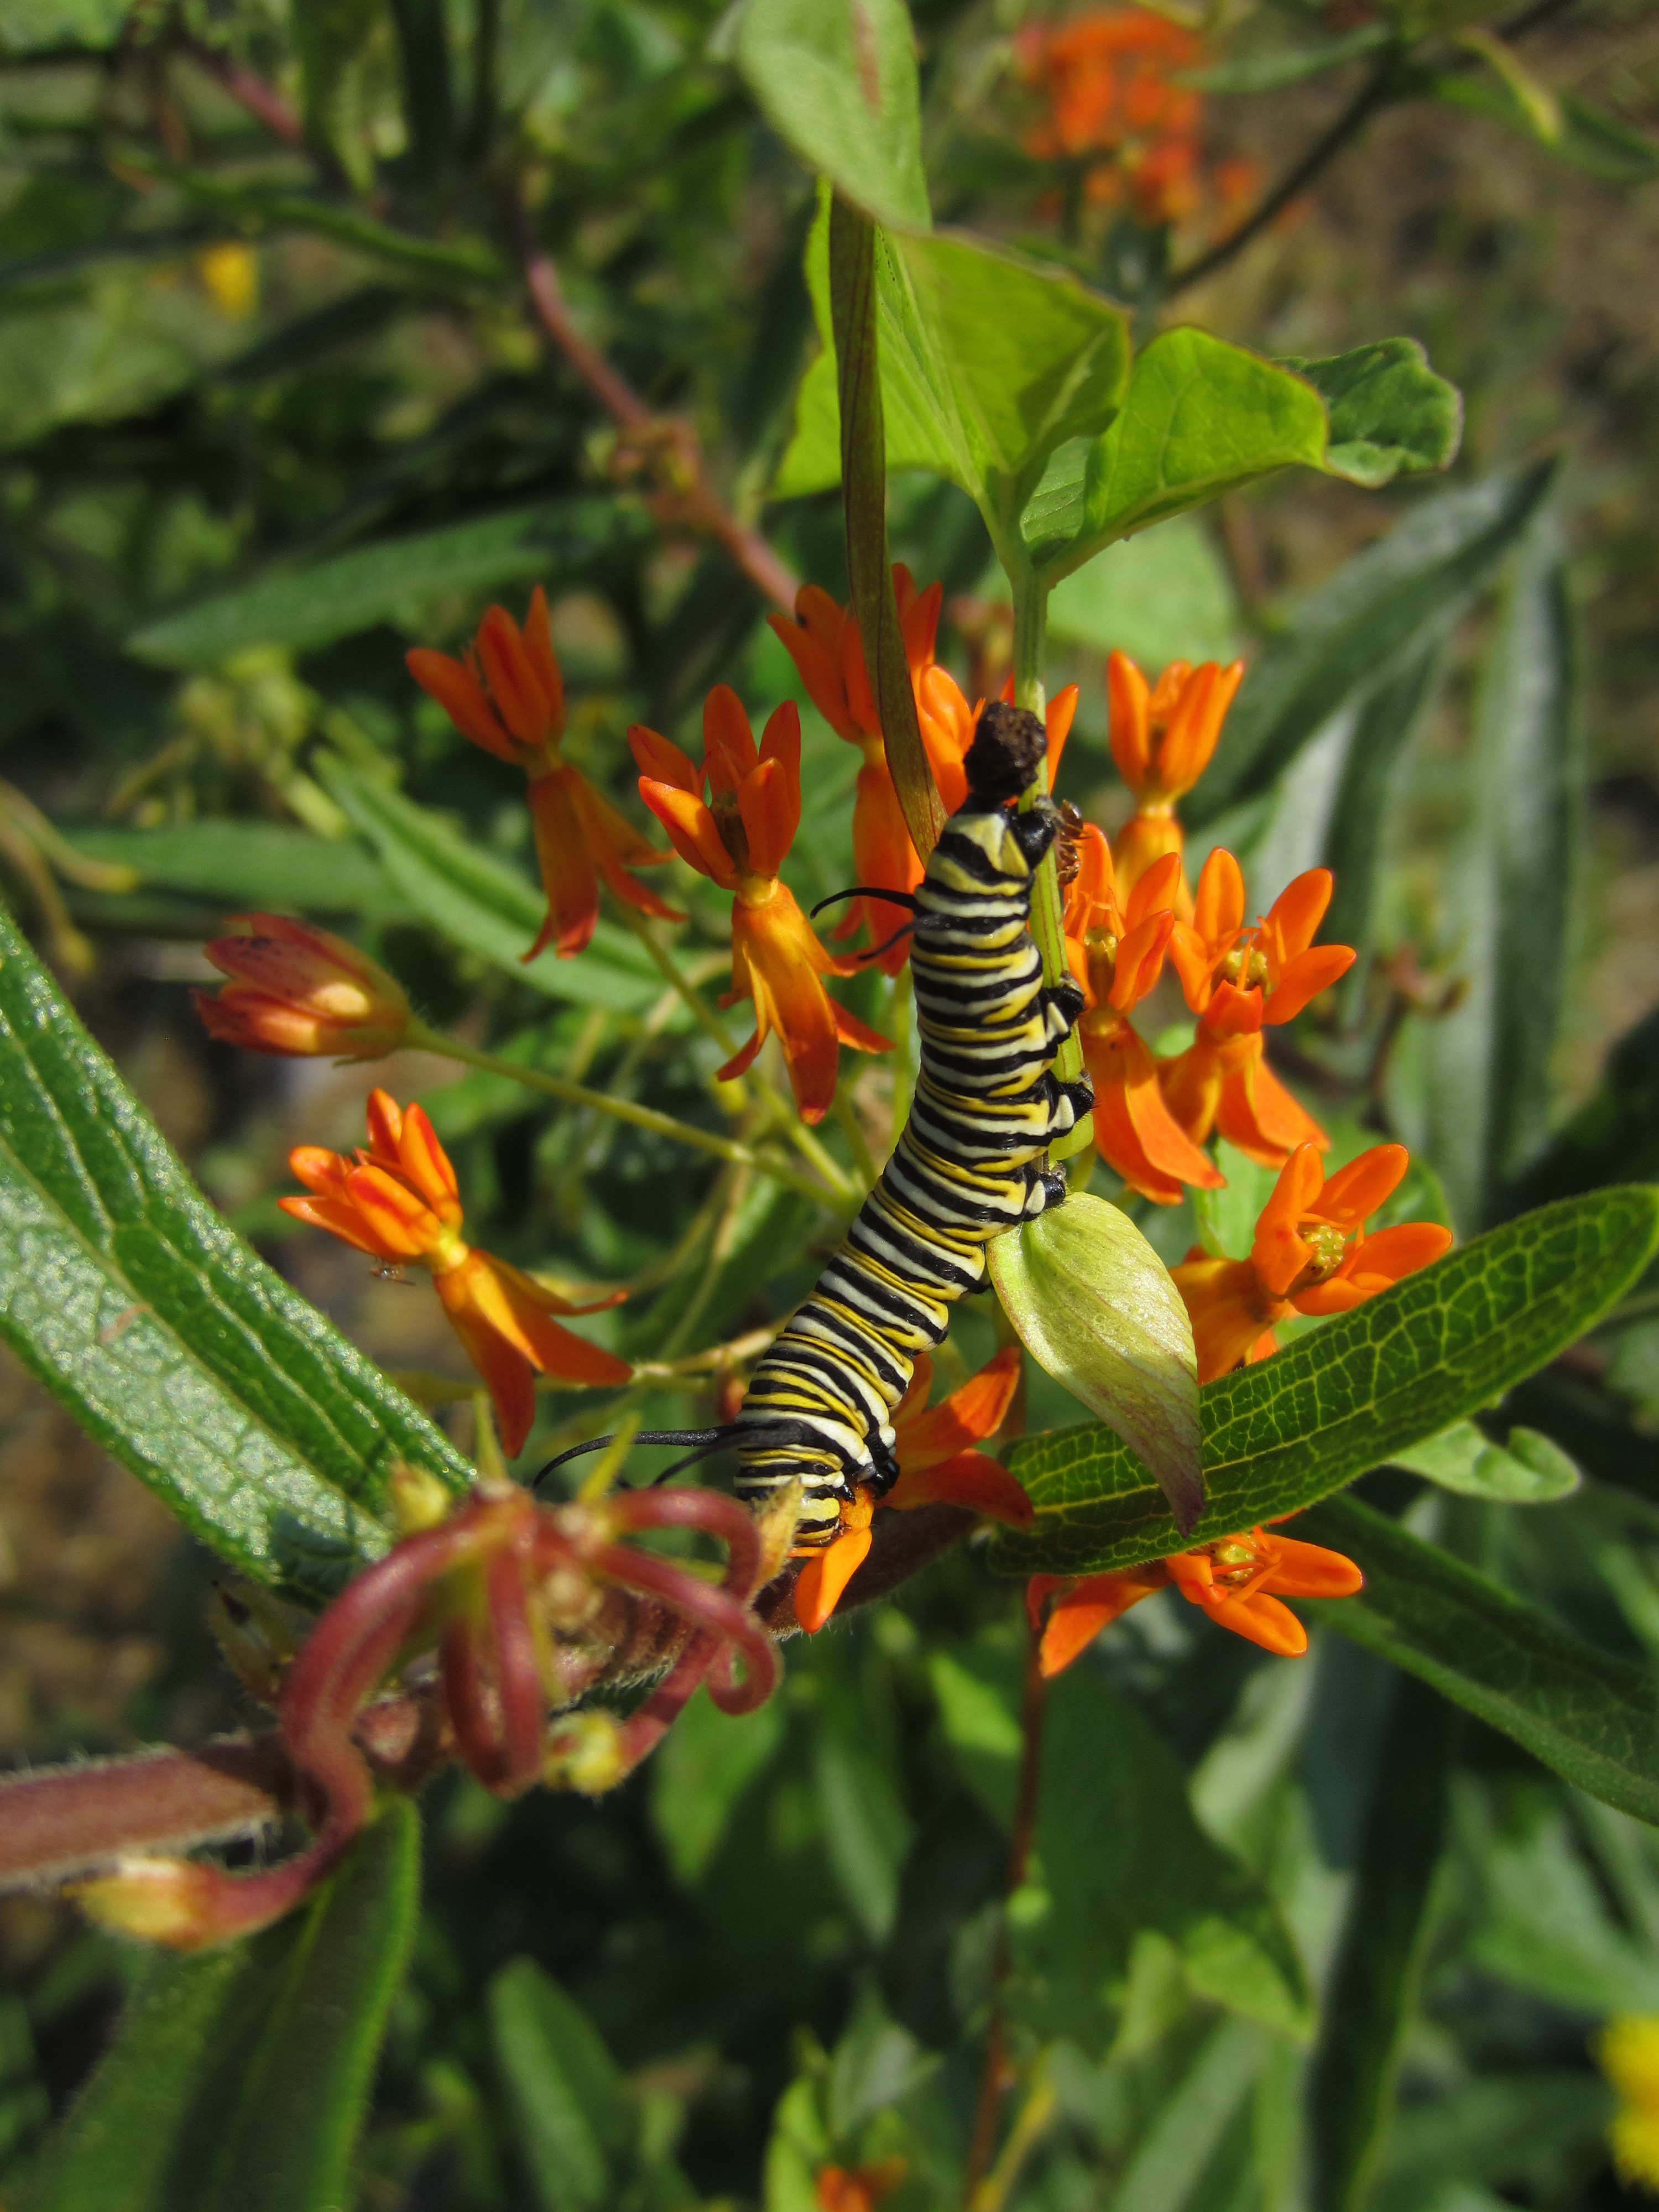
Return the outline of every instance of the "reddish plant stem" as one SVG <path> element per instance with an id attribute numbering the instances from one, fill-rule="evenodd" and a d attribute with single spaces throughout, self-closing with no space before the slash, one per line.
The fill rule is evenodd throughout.
<path id="1" fill-rule="evenodd" d="M 1005 1990 L 1013 1966 L 1007 1921 L 1007 1905 L 1024 1880 L 1033 1844 L 1039 1798 L 1046 1686 L 1040 1663 L 1041 1630 L 1029 1631 L 1022 1688 L 1022 1753 L 1005 1880 L 1004 1907 L 993 1961 L 991 2002 L 983 2063 L 963 2188 L 963 2205 L 969 2208 L 994 2160 L 1002 2098 L 1008 2082 Z"/>
<path id="2" fill-rule="evenodd" d="M 187 35 L 179 41 L 180 50 L 219 82 L 225 91 L 273 135 L 295 148 L 305 144 L 305 127 L 300 113 L 280 93 L 253 72 L 200 40 Z"/>
<path id="3" fill-rule="evenodd" d="M 516 1795 L 531 1786 L 541 1775 L 545 1695 L 528 1614 L 525 1563 L 519 1547 L 492 1557 L 487 1571 L 487 1591 L 501 1714 L 504 1769 L 501 1793 Z"/>
<path id="4" fill-rule="evenodd" d="M 553 259 L 536 240 L 527 212 L 515 189 L 508 197 L 507 211 L 533 313 L 545 334 L 601 404 L 624 435 L 647 453 L 655 447 L 658 478 L 685 525 L 718 540 L 762 595 L 793 615 L 799 581 L 757 530 L 742 521 L 723 501 L 712 483 L 696 431 L 685 421 L 657 414 L 580 330 L 571 316 Z"/>
<path id="5" fill-rule="evenodd" d="M 711 1683 L 711 1694 L 721 1709 L 735 1714 L 752 1711 L 764 1702 L 776 1683 L 778 1667 L 776 1648 L 748 1607 L 726 1591 L 703 1583 L 672 1563 L 629 1547 L 612 1545 L 601 1547 L 588 1558 L 592 1570 L 606 1579 L 657 1598 L 723 1642 L 735 1646 L 745 1662 L 745 1680 L 742 1685 Z"/>
<path id="6" fill-rule="evenodd" d="M 759 1530 L 753 1516 L 733 1499 L 704 1489 L 663 1489 L 618 1493 L 605 1499 L 605 1513 L 613 1528 L 630 1534 L 650 1528 L 694 1528 L 724 1541 L 728 1554 L 723 1588 L 746 1597 L 757 1585 L 762 1563 Z"/>
<path id="7" fill-rule="evenodd" d="M 192 1753 L 167 1748 L 125 1758 L 13 1777 L 0 1782 L 0 1890 L 27 1883 L 58 1881 L 118 1852 L 162 1848 L 182 1849 L 251 1833 L 274 1818 L 292 1801 L 294 1777 L 286 1754 L 274 1734 L 256 1741 L 228 1739 Z"/>

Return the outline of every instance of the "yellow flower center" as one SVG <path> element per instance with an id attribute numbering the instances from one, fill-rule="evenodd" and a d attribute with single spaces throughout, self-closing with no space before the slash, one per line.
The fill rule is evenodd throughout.
<path id="1" fill-rule="evenodd" d="M 1316 1223 L 1304 1232 L 1304 1239 L 1313 1255 L 1313 1267 L 1316 1272 L 1316 1279 L 1324 1280 L 1340 1267 L 1346 1253 L 1347 1242 L 1346 1231 L 1334 1224 Z"/>
<path id="2" fill-rule="evenodd" d="M 1266 985 L 1269 980 L 1269 969 L 1266 955 L 1255 945 L 1243 945 L 1237 948 L 1227 955 L 1220 964 L 1220 973 L 1226 981 L 1243 989 Z"/>

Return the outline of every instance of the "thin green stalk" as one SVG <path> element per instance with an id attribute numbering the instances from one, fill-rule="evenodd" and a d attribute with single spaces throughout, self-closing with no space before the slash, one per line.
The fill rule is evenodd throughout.
<path id="1" fill-rule="evenodd" d="M 774 1130 L 784 1136 L 835 1192 L 842 1206 L 857 1205 L 860 1194 L 842 1170 L 794 1112 L 764 1079 L 756 1074 L 753 1092 Z M 679 967 L 672 952 L 657 938 L 646 918 L 630 908 L 622 908 L 624 919 L 640 939 L 659 973 L 728 1061 L 738 1048 L 724 1024 Z M 736 1079 L 741 1095 L 748 1090 L 742 1079 Z"/>
<path id="2" fill-rule="evenodd" d="M 836 1118 L 846 1138 L 853 1157 L 854 1169 L 867 1189 L 876 1181 L 878 1170 L 860 1122 L 848 1089 L 844 1084 L 838 1084 L 834 1103 Z"/>
<path id="3" fill-rule="evenodd" d="M 439 1032 L 417 1020 L 411 1022 L 406 1042 L 412 1048 L 426 1050 L 506 1078 L 567 1104 L 587 1109 L 713 1155 L 737 1165 L 750 1167 L 820 1204 L 837 1207 L 844 1202 L 841 1189 L 827 1190 L 823 1183 L 756 1152 L 752 1147 L 702 1129 L 629 1100 L 616 1097 L 549 1073 L 517 1064 Z"/>
<path id="4" fill-rule="evenodd" d="M 891 1144 L 896 1145 L 908 1117 L 915 1084 L 911 1059 L 915 1018 L 915 994 L 908 962 L 893 979 L 893 997 L 889 1024 L 893 1036 L 891 1123 Z"/>
<path id="5" fill-rule="evenodd" d="M 1042 718 L 1046 711 L 1045 660 L 1047 589 L 1028 565 L 1014 580 L 1014 702 Z M 1052 848 L 1040 865 L 1032 895 L 1030 927 L 1042 960 L 1044 981 L 1052 987 L 1068 974 L 1056 858 Z M 1049 1156 L 1055 1163 L 1087 1149 L 1093 1139 L 1091 1116 L 1085 1115 L 1073 1129 L 1050 1144 Z M 1054 1073 L 1062 1082 L 1075 1082 L 1084 1071 L 1081 1040 L 1074 1029 L 1061 1044 L 1055 1056 Z M 1047 768 L 1041 767 L 1021 805 L 1029 806 L 1047 792 Z"/>

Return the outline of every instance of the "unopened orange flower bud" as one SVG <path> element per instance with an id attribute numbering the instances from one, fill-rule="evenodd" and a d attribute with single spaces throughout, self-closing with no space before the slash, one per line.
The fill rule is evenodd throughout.
<path id="1" fill-rule="evenodd" d="M 283 917 L 257 912 L 236 918 L 230 926 L 234 933 L 207 945 L 206 957 L 231 981 L 216 994 L 196 991 L 197 1009 L 210 1034 L 217 1040 L 270 1054 L 364 1060 L 383 1057 L 403 1044 L 411 1015 L 406 994 L 394 979 L 354 945 L 331 933 Z"/>

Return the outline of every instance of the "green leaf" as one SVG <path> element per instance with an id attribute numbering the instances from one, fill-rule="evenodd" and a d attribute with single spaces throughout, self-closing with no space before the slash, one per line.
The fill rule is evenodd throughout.
<path id="1" fill-rule="evenodd" d="M 47 2151 L 27 2212 L 335 2212 L 351 2201 L 349 2166 L 391 2008 L 407 1961 L 418 1911 L 419 1820 L 412 1803 L 391 1800 L 313 1902 L 250 1942 L 186 1957 L 156 1957 L 141 1974 L 114 2042 Z"/>
<path id="2" fill-rule="evenodd" d="M 944 826 L 944 812 L 922 744 L 888 557 L 884 418 L 884 375 L 877 296 L 877 234 L 870 221 L 838 197 L 830 207 L 829 275 L 835 336 L 848 568 L 851 599 L 881 721 L 884 754 L 912 843 L 924 860 L 930 854 Z"/>
<path id="3" fill-rule="evenodd" d="M 130 10 L 128 0 L 9 0 L 0 15 L 0 52 L 21 53 L 66 46 L 106 49 L 116 43 Z"/>
<path id="4" fill-rule="evenodd" d="M 1553 1804 L 1520 1834 L 1498 1832 L 1480 1838 L 1480 1861 L 1486 1916 L 1472 1946 L 1478 1965 L 1516 1986 L 1593 2016 L 1659 2010 L 1659 1966 L 1648 1940 L 1628 1932 L 1611 1916 L 1596 1873 L 1577 1848 L 1564 1810 Z"/>
<path id="5" fill-rule="evenodd" d="M 1502 1211 L 1502 1192 L 1544 1149 L 1551 1102 L 1550 1067 L 1562 1010 L 1582 776 L 1574 721 L 1571 622 L 1559 537 L 1546 517 L 1533 530 L 1509 584 L 1483 671 L 1468 797 L 1468 829 L 1449 868 L 1449 924 L 1464 995 L 1446 1018 L 1424 1024 L 1421 1045 L 1427 1077 L 1427 1125 L 1425 1146 L 1444 1179 L 1456 1223 L 1466 1232 Z"/>
<path id="6" fill-rule="evenodd" d="M 392 1465 L 400 1459 L 430 1471 L 459 1493 L 471 1473 L 423 1414 L 229 1230 L 202 1199 L 108 1060 L 89 1040 L 11 924 L 0 915 L 0 1333 L 46 1388 L 223 1559 L 255 1580 L 313 1601 L 325 1598 L 388 1540 L 380 1517 Z"/>
<path id="7" fill-rule="evenodd" d="M 876 239 L 877 312 L 885 459 L 888 471 L 919 468 L 957 483 L 975 500 L 1007 562 L 1023 558 L 1015 520 L 1057 447 L 1097 434 L 1111 420 L 1128 386 L 1127 313 L 1070 276 L 965 235 Z M 825 216 L 809 240 L 805 265 L 823 351 L 807 374 L 798 408 L 795 434 L 773 489 L 780 498 L 825 489 L 837 481 L 841 460 Z"/>
<path id="8" fill-rule="evenodd" d="M 1582 1472 L 1566 1453 L 1538 1431 L 1521 1426 L 1512 1428 L 1504 1446 L 1494 1443 L 1471 1421 L 1459 1421 L 1433 1437 L 1394 1453 L 1390 1463 L 1421 1475 L 1449 1492 L 1510 1504 L 1550 1503 L 1571 1494 L 1582 1485 Z"/>
<path id="9" fill-rule="evenodd" d="M 631 1012 L 655 1002 L 664 988 L 661 976 L 635 937 L 602 919 L 588 947 L 577 957 L 562 960 L 550 949 L 527 965 L 521 959 L 539 931 L 546 906 L 542 892 L 507 862 L 495 858 L 441 817 L 349 766 L 337 756 L 323 755 L 317 763 L 318 775 L 354 825 L 375 848 L 387 878 L 415 911 L 463 952 L 484 959 L 550 998 Z"/>
<path id="10" fill-rule="evenodd" d="M 772 1698 L 752 1713 L 736 1717 L 721 1713 L 701 1689 L 666 1736 L 650 1765 L 651 1818 L 659 1843 L 678 1879 L 689 1887 L 699 1879 L 716 1853 L 732 1815 L 750 1784 L 771 1762 L 783 1741 L 785 1724 L 782 1699 Z"/>
<path id="11" fill-rule="evenodd" d="M 1480 1238 L 1345 1315 L 1322 1324 L 1270 1358 L 1206 1385 L 1200 1394 L 1206 1504 L 1195 1534 L 1201 1542 L 1295 1511 L 1481 1407 L 1575 1340 L 1638 1278 L 1659 1240 L 1659 1192 L 1627 1185 L 1537 1211 Z M 1182 1538 L 1149 1472 L 1104 1429 L 1091 1425 L 1025 1439 L 1013 1447 L 1007 1463 L 1030 1494 L 1037 1521 L 1033 1532 L 999 1531 L 990 1557 L 998 1571 L 1086 1573 L 1117 1569 L 1181 1549 Z"/>
<path id="12" fill-rule="evenodd" d="M 243 326 L 216 311 L 196 288 L 159 282 L 150 268 L 106 264 L 71 293 L 58 288 L 32 301 L 10 301 L 0 322 L 0 449 L 21 448 L 62 424 L 111 422 L 149 410 L 195 382 L 204 370 L 225 359 L 242 343 Z"/>
<path id="13" fill-rule="evenodd" d="M 1370 489 L 1384 484 L 1401 474 L 1443 470 L 1458 451 L 1462 428 L 1462 401 L 1456 387 L 1431 370 L 1420 342 L 1403 336 L 1382 341 L 1340 356 L 1319 360 L 1287 357 L 1283 364 L 1311 382 L 1327 400 L 1330 422 L 1323 465 L 1328 471 Z"/>
<path id="14" fill-rule="evenodd" d="M 1445 1703 L 1409 1680 L 1395 1681 L 1332 1980 L 1322 2009 L 1322 2034 L 1313 2062 L 1309 2103 L 1315 2152 L 1314 2212 L 1356 2212 L 1363 2205 L 1390 2118 L 1401 2048 L 1415 2008 L 1428 1929 L 1430 1893 L 1445 1838 L 1455 1717 Z"/>
<path id="15" fill-rule="evenodd" d="M 1048 1690 L 1033 1869 L 1009 1905 L 1009 1933 L 1015 1964 L 1011 2008 L 1039 2035 L 1066 2035 L 1097 2054 L 1111 2043 L 1133 1945 L 1152 1931 L 1175 1947 L 1194 1994 L 1282 2032 L 1304 2035 L 1310 2026 L 1309 2001 L 1299 1960 L 1276 1908 L 1248 1872 L 1200 1831 L 1189 1808 L 1183 1771 L 1139 1711 L 1118 1700 L 1094 1673 L 1079 1666 L 1061 1676 Z"/>
<path id="16" fill-rule="evenodd" d="M 1368 2203 L 1368 2212 L 1425 2212 L 1425 2207 L 1443 2206 L 1451 2212 L 1470 2200 L 1455 2185 L 1515 2185 L 1526 2201 L 1539 2203 L 1570 2202 L 1606 2154 L 1601 2138 L 1612 2113 L 1613 2098 L 1605 2082 L 1580 2065 L 1575 2069 L 1492 2072 L 1443 2087 L 1437 2094 L 1413 2102 L 1399 2113 Z M 1514 2201 L 1475 2196 L 1475 2206 Z"/>
<path id="17" fill-rule="evenodd" d="M 1158 2111 L 1110 2194 L 1111 2212 L 1172 2212 L 1193 2201 L 1206 2171 L 1255 2086 L 1267 2053 L 1267 2039 L 1244 2021 L 1224 2021 L 1212 2027 L 1177 2086 Z"/>
<path id="18" fill-rule="evenodd" d="M 1020 1660 L 1014 1650 L 979 1643 L 929 1655 L 928 1676 L 938 1704 L 943 1734 L 964 1780 L 994 1819 L 1005 1829 L 1012 1826 L 1022 1745 L 1019 1709 Z"/>
<path id="19" fill-rule="evenodd" d="M 1233 95 L 1273 91 L 1329 70 L 1386 45 L 1395 34 L 1386 23 L 1364 24 L 1320 44 L 1271 49 L 1182 75 L 1180 82 L 1205 93 Z"/>
<path id="20" fill-rule="evenodd" d="M 1576 94 L 1553 94 L 1560 126 L 1558 134 L 1545 143 L 1557 157 L 1609 185 L 1631 186 L 1645 183 L 1659 173 L 1659 142 Z M 1449 103 L 1495 117 L 1536 143 L 1540 140 L 1527 104 L 1499 77 L 1449 72 L 1433 81 L 1433 94 Z"/>
<path id="21" fill-rule="evenodd" d="M 1221 1138 L 1218 1142 L 1215 1156 L 1217 1170 L 1227 1178 L 1223 1188 L 1194 1191 L 1191 1203 L 1200 1245 L 1210 1256 L 1241 1260 L 1248 1257 L 1253 1245 L 1257 1220 L 1273 1188 L 1278 1176 Z"/>
<path id="22" fill-rule="evenodd" d="M 1082 1194 L 992 1241 L 987 1250 L 990 1273 L 1003 1310 L 1034 1359 L 1083 1403 L 1096 1411 L 1152 1471 L 1178 1524 L 1185 1530 L 1194 1526 L 1203 1505 L 1196 1358 L 1188 1314 L 1163 1262 L 1128 1217 L 1103 1200 Z"/>
<path id="23" fill-rule="evenodd" d="M 1659 1008 L 1656 1009 L 1622 1036 L 1611 1050 L 1598 1091 L 1560 1129 L 1550 1145 L 1504 1199 L 1505 1211 L 1545 1203 L 1626 1178 L 1659 1181 Z"/>
<path id="24" fill-rule="evenodd" d="M 1298 1524 L 1298 1534 L 1343 1552 L 1361 1567 L 1366 1586 L 1354 1599 L 1310 1602 L 1316 1618 L 1412 1674 L 1513 1740 L 1576 1787 L 1644 1820 L 1659 1825 L 1659 1692 L 1649 1673 L 1567 1634 L 1548 1617 L 1436 1547 L 1423 1541 L 1352 1498 L 1328 1498 Z"/>
<path id="25" fill-rule="evenodd" d="M 576 498 L 532 506 L 356 549 L 296 572 L 261 577 L 143 626 L 128 640 L 128 651 L 157 665 L 179 668 L 210 666 L 258 647 L 313 649 L 390 620 L 409 632 L 418 629 L 423 610 L 435 599 L 479 592 L 524 578 L 550 583 L 567 580 L 606 556 L 641 541 L 649 526 L 641 508 L 612 498 Z"/>
<path id="26" fill-rule="evenodd" d="M 768 120 L 809 168 L 823 172 L 845 198 L 878 222 L 925 232 L 932 225 L 922 159 L 915 36 L 903 0 L 746 0 L 738 27 L 735 48 L 737 64 Z"/>
<path id="27" fill-rule="evenodd" d="M 548 2212 L 597 2212 L 616 2198 L 617 2172 L 631 2152 L 635 2128 L 623 2077 L 590 2020 L 556 1982 L 529 1959 L 519 1959 L 500 1971 L 489 1985 L 486 2001 L 493 2048 L 516 2119 L 518 2137 L 539 2200 Z"/>
<path id="28" fill-rule="evenodd" d="M 850 1731 L 825 1728 L 820 1733 L 815 1751 L 814 1771 L 823 1844 L 847 1905 L 872 1942 L 883 1942 L 892 1932 L 897 1919 L 900 1876 L 911 1839 L 911 1828 L 884 1761 Z"/>
<path id="29" fill-rule="evenodd" d="M 416 920 L 416 909 L 392 884 L 377 860 L 356 842 L 325 839 L 283 823 L 216 817 L 142 830 L 101 823 L 64 824 L 63 833 L 77 851 L 97 861 L 131 866 L 145 886 L 191 896 L 232 910 L 263 909 L 304 915 L 353 915 L 378 923 Z"/>
<path id="30" fill-rule="evenodd" d="M 1404 655 L 1359 704 L 1325 833 L 1322 862 L 1335 876 L 1335 890 L 1322 932 L 1324 941 L 1361 947 L 1360 969 L 1367 969 L 1375 936 L 1374 925 L 1384 828 L 1396 769 L 1433 691 L 1439 665 L 1438 641 L 1431 641 L 1423 650 Z M 1363 975 L 1352 988 L 1363 990 Z"/>
<path id="31" fill-rule="evenodd" d="M 1239 612 L 1227 573 L 1204 526 L 1194 517 L 1179 517 L 1141 534 L 1132 546 L 1127 540 L 1107 549 L 1056 586 L 1048 601 L 1048 631 L 1051 639 L 1083 645 L 1103 655 L 1115 648 L 1124 651 L 1141 666 L 1157 670 L 1176 659 L 1231 660 L 1237 647 Z"/>
<path id="32" fill-rule="evenodd" d="M 1305 743 L 1346 705 L 1388 678 L 1399 655 L 1420 652 L 1447 630 L 1489 580 L 1532 520 L 1553 480 L 1552 464 L 1443 495 L 1413 509 L 1382 542 L 1356 556 L 1307 601 L 1253 665 L 1230 713 L 1215 761 L 1183 809 L 1190 822 L 1211 820 L 1229 806 L 1267 790 Z"/>
<path id="33" fill-rule="evenodd" d="M 1086 453 L 1074 527 L 1056 541 L 1057 514 L 1044 502 L 1021 525 L 1032 560 L 1047 581 L 1057 581 L 1110 542 L 1207 501 L 1234 486 L 1291 463 L 1318 467 L 1325 453 L 1327 416 L 1322 398 L 1302 377 L 1196 329 L 1177 329 L 1161 335 L 1137 356 L 1121 409 Z"/>

